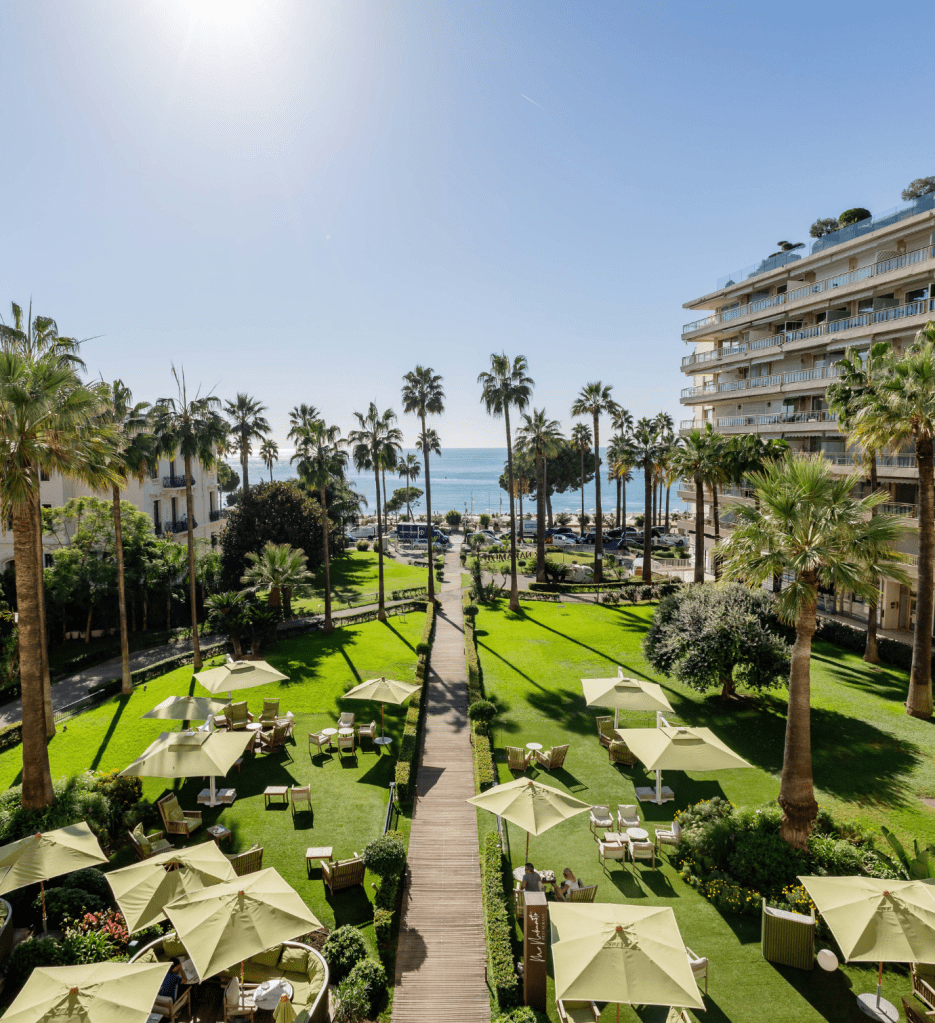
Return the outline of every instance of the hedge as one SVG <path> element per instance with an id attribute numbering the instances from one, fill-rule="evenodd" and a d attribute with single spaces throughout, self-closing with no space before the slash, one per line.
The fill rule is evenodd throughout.
<path id="1" fill-rule="evenodd" d="M 482 889 L 491 986 L 498 1004 L 502 1008 L 517 1004 L 519 997 L 519 983 L 514 967 L 510 918 L 507 908 L 507 898 L 511 897 L 504 887 L 502 868 L 502 857 L 498 833 L 489 831 L 485 837 L 481 858 Z"/>
<path id="2" fill-rule="evenodd" d="M 418 692 L 413 695 L 408 704 L 406 719 L 395 770 L 396 792 L 397 797 L 401 802 L 411 800 L 413 795 L 413 789 L 411 785 L 412 773 L 416 768 L 421 730 L 424 719 L 426 680 L 431 653 L 419 655 L 416 671 L 416 679 L 423 683 Z M 430 651 L 434 636 L 435 608 L 430 604 L 425 606 L 426 618 L 421 641 L 429 645 Z"/>
<path id="3" fill-rule="evenodd" d="M 475 787 L 478 792 L 484 791 L 497 783 L 497 777 L 493 762 L 489 737 L 481 734 L 473 734 L 473 741 L 474 771 L 475 777 Z"/>
<path id="4" fill-rule="evenodd" d="M 469 708 L 474 702 L 485 698 L 481 665 L 477 654 L 475 635 L 475 618 L 464 614 L 464 638 Z M 475 785 L 476 791 L 482 791 L 497 783 L 497 775 L 494 765 L 490 740 L 488 736 L 472 733 Z M 463 606 L 467 607 L 470 603 L 469 597 L 466 593 L 463 598 Z"/>

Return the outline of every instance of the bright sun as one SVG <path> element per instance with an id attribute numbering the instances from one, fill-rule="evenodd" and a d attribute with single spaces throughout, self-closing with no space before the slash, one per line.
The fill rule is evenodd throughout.
<path id="1" fill-rule="evenodd" d="M 236 29 L 243 28 L 250 24 L 262 10 L 262 3 L 258 0 L 189 0 L 189 10 L 193 19 L 203 28 L 226 29 Z"/>

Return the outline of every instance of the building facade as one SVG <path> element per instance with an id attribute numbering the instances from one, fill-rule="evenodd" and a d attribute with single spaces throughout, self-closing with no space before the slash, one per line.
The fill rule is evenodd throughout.
<path id="1" fill-rule="evenodd" d="M 928 320 L 935 319 L 935 195 L 929 195 L 882 216 L 857 223 L 816 240 L 807 253 L 783 252 L 719 281 L 716 290 L 683 306 L 710 314 L 684 326 L 682 336 L 695 350 L 681 359 L 686 382 L 680 401 L 692 415 L 679 423 L 683 434 L 710 423 L 715 431 L 726 436 L 751 433 L 768 438 L 784 438 L 793 450 L 820 453 L 841 473 L 853 472 L 860 460 L 827 407 L 826 388 L 840 373 L 836 364 L 850 347 L 862 352 L 878 341 L 888 341 L 898 353 L 905 350 Z M 918 477 L 913 449 L 881 455 L 878 459 L 879 482 L 891 495 L 882 510 L 904 516 L 911 531 L 901 547 L 913 559 L 918 553 Z M 914 625 L 914 594 L 912 588 L 885 581 L 880 602 L 882 627 L 911 629 Z M 722 487 L 720 505 L 751 499 L 748 491 Z M 836 609 L 862 616 L 863 606 L 840 594 L 834 597 Z M 678 489 L 694 517 L 694 486 L 682 481 Z M 710 494 L 706 494 L 705 517 L 711 521 Z M 729 529 L 729 507 L 721 522 Z"/>

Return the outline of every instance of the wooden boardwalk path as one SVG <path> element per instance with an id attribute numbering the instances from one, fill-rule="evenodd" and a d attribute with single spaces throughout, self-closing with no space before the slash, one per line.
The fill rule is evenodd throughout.
<path id="1" fill-rule="evenodd" d="M 409 845 L 407 896 L 403 904 L 392 1017 L 393 1023 L 424 1023 L 429 1020 L 489 1023 L 490 1011 L 486 974 L 486 950 L 480 880 L 476 810 L 464 801 L 474 794 L 473 761 L 468 718 L 459 555 L 457 548 L 446 556 L 446 581 L 442 584 L 432 657 L 418 789 Z"/>

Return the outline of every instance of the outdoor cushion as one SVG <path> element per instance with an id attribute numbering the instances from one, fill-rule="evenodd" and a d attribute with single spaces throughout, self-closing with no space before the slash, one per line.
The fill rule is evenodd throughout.
<path id="1" fill-rule="evenodd" d="M 293 986 L 293 996 L 292 1000 L 293 1004 L 296 1009 L 301 1005 L 307 1004 L 312 1001 L 320 988 L 314 990 L 308 979 L 306 973 L 290 972 L 284 972 L 281 977 Z"/>
<path id="2" fill-rule="evenodd" d="M 307 975 L 309 983 L 311 987 L 311 998 L 314 998 L 324 985 L 324 967 L 321 961 L 317 956 L 309 955 Z"/>
<path id="3" fill-rule="evenodd" d="M 154 949 L 150 948 L 139 956 L 135 961 L 137 963 L 153 963 L 158 962 L 158 958 Z"/>
<path id="4" fill-rule="evenodd" d="M 244 979 L 246 983 L 255 984 L 259 984 L 266 980 L 272 980 L 277 979 L 282 975 L 277 965 L 272 967 L 260 965 L 248 960 L 244 965 Z"/>
<path id="5" fill-rule="evenodd" d="M 183 813 L 182 818 L 187 825 L 190 832 L 194 832 L 197 828 L 201 826 L 202 821 L 201 818 L 196 817 L 190 818 L 186 818 Z"/>
<path id="6" fill-rule="evenodd" d="M 293 971 L 305 974 L 308 964 L 308 954 L 306 950 L 284 946 L 279 961 L 279 966 L 284 972 Z"/>
<path id="7" fill-rule="evenodd" d="M 185 947 L 174 932 L 163 937 L 163 950 L 165 955 L 169 957 L 187 955 Z"/>
<path id="8" fill-rule="evenodd" d="M 151 854 L 152 850 L 152 846 L 144 832 L 142 822 L 140 822 L 133 830 L 132 834 L 143 852 L 147 855 Z"/>
<path id="9" fill-rule="evenodd" d="M 251 957 L 250 962 L 263 966 L 273 967 L 277 966 L 282 946 L 278 945 L 272 948 L 257 954 Z"/>

